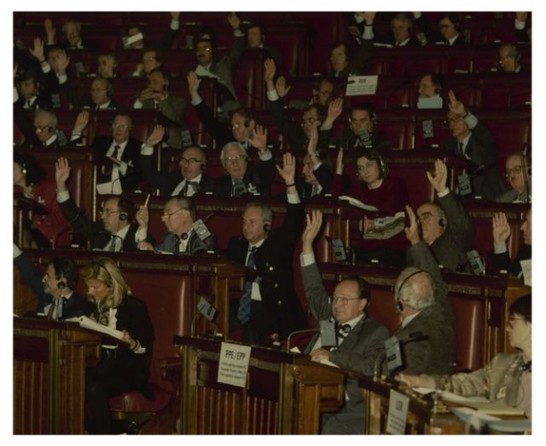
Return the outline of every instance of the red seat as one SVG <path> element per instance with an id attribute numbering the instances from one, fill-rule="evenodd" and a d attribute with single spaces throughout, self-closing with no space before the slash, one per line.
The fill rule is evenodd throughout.
<path id="1" fill-rule="evenodd" d="M 153 400 L 148 399 L 140 392 L 136 391 L 124 393 L 111 398 L 109 401 L 109 407 L 112 412 L 127 413 L 141 413 L 143 412 L 152 414 L 156 413 L 165 408 L 173 396 L 173 394 L 154 384 L 151 385 L 154 396 Z"/>

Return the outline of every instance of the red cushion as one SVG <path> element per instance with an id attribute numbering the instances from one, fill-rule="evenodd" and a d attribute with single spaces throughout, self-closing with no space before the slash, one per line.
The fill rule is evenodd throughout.
<path id="1" fill-rule="evenodd" d="M 154 395 L 154 400 L 149 400 L 140 392 L 136 391 L 124 393 L 111 398 L 109 401 L 109 406 L 111 411 L 123 412 L 127 413 L 146 412 L 155 413 L 164 408 L 169 402 L 173 394 L 153 384 L 151 385 Z"/>

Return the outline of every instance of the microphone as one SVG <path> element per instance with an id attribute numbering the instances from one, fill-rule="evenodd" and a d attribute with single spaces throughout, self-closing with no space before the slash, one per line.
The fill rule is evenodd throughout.
<path id="1" fill-rule="evenodd" d="M 203 223 L 207 223 L 210 219 L 223 213 L 224 212 L 222 208 L 221 210 L 220 208 L 215 210 L 209 214 L 203 219 Z"/>
<path id="2" fill-rule="evenodd" d="M 477 250 L 473 249 L 466 253 L 467 259 L 469 264 L 470 264 L 475 275 L 485 275 L 485 264 Z"/>
<path id="3" fill-rule="evenodd" d="M 472 178 L 480 174 L 484 171 L 496 165 L 496 164 L 495 160 L 491 162 L 482 164 L 468 174 L 470 178 Z"/>
<path id="4" fill-rule="evenodd" d="M 324 237 L 331 246 L 332 246 L 335 258 L 337 262 L 342 263 L 347 262 L 348 260 L 345 247 L 340 239 L 333 239 L 326 235 Z"/>
<path id="5" fill-rule="evenodd" d="M 286 351 L 290 351 L 291 347 L 290 346 L 290 342 L 292 338 L 294 335 L 310 333 L 315 333 L 320 332 L 320 329 L 315 328 L 313 329 L 307 329 L 299 330 L 291 332 L 287 338 L 286 345 Z"/>

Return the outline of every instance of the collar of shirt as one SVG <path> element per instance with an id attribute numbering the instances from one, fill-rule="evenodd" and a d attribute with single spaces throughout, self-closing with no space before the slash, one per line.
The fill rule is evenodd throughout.
<path id="1" fill-rule="evenodd" d="M 27 99 L 24 99 L 23 97 L 25 104 L 26 107 L 27 103 L 29 107 L 32 107 L 37 99 L 37 97 L 36 95 L 31 97 Z"/>
<path id="2" fill-rule="evenodd" d="M 126 237 L 130 228 L 130 225 L 128 225 L 126 226 L 115 233 L 114 235 L 124 240 Z"/>
<path id="3" fill-rule="evenodd" d="M 364 313 L 351 320 L 346 322 L 343 324 L 337 323 L 340 325 L 349 324 L 351 328 L 351 330 L 358 324 L 361 319 L 365 317 L 365 315 Z"/>
<path id="4" fill-rule="evenodd" d="M 401 323 L 401 327 L 403 328 L 407 326 L 420 312 L 418 312 L 416 313 L 411 315 L 404 318 Z"/>
<path id="5" fill-rule="evenodd" d="M 448 40 L 450 46 L 454 44 L 454 43 L 457 39 L 459 36 L 459 34 L 458 34 L 453 37 L 449 39 Z"/>
<path id="6" fill-rule="evenodd" d="M 407 39 L 401 42 L 397 42 L 396 46 L 405 46 L 409 43 L 410 39 L 409 36 Z"/>
<path id="7" fill-rule="evenodd" d="M 111 100 L 108 100 L 108 101 L 102 104 L 101 103 L 98 107 L 100 111 L 101 110 L 109 108 L 110 104 L 111 104 Z"/>
<path id="8" fill-rule="evenodd" d="M 54 134 L 46 141 L 44 145 L 47 147 L 48 147 L 54 143 L 57 139 L 57 134 Z"/>

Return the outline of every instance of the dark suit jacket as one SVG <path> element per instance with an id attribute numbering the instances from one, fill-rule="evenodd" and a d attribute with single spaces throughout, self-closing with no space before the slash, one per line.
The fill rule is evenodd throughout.
<path id="1" fill-rule="evenodd" d="M 297 204 L 287 204 L 287 212 L 281 227 L 270 230 L 264 242 L 257 250 L 254 255 L 257 276 L 261 277 L 259 285 L 265 312 L 269 316 L 267 320 L 262 321 L 263 331 L 268 334 L 277 332 L 283 340 L 293 331 L 303 328 L 305 325 L 303 312 L 294 288 L 292 267 L 294 250 L 298 242 L 303 229 L 304 217 L 304 208 L 303 203 Z M 229 240 L 227 248 L 224 252 L 228 259 L 238 264 L 245 265 L 247 253 L 250 245 L 247 240 L 242 237 L 234 237 Z"/>
<path id="2" fill-rule="evenodd" d="M 518 251 L 515 259 L 512 261 L 508 252 L 496 254 L 492 251 L 489 255 L 489 266 L 488 270 L 490 274 L 498 274 L 502 269 L 513 275 L 518 277 L 522 270 L 520 261 L 530 259 L 532 258 L 532 246 L 530 245 L 523 244 Z"/>
<path id="3" fill-rule="evenodd" d="M 467 172 L 470 176 L 473 193 L 491 201 L 495 201 L 495 197 L 504 192 L 504 186 L 497 165 L 497 156 L 494 137 L 484 124 L 480 120 L 478 123 L 471 131 L 472 133 L 466 147 L 466 154 L 471 158 L 467 163 Z M 443 143 L 443 148 L 463 158 L 463 155 L 459 151 L 457 138 L 451 138 Z"/>
<path id="4" fill-rule="evenodd" d="M 366 75 L 369 69 L 369 64 L 372 57 L 373 49 L 373 40 L 367 39 L 359 38 L 359 47 L 356 53 L 352 58 L 348 65 L 344 70 L 339 73 L 335 74 L 334 73 L 335 77 L 346 77 L 350 75 Z"/>
<path id="5" fill-rule="evenodd" d="M 36 313 L 43 314 L 45 308 L 54 300 L 52 295 L 44 291 L 42 280 L 42 275 L 34 264 L 27 255 L 23 253 L 14 259 L 14 264 L 19 270 L 25 282 L 32 290 L 38 298 L 38 305 L 36 309 Z M 62 318 L 66 319 L 80 316 L 85 314 L 89 314 L 90 308 L 89 302 L 77 294 L 73 293 L 69 299 L 65 299 L 63 303 Z"/>
<path id="6" fill-rule="evenodd" d="M 32 105 L 28 110 L 24 108 L 26 101 L 26 99 L 21 96 L 19 98 L 14 104 L 15 107 L 25 110 L 29 111 L 39 109 L 46 109 L 50 110 L 52 108 L 51 99 L 49 95 L 43 94 L 39 94 L 36 99 Z"/>
<path id="7" fill-rule="evenodd" d="M 163 172 L 160 170 L 156 170 L 153 164 L 153 156 L 149 155 L 140 155 L 140 163 L 145 181 L 151 183 L 153 187 L 156 187 L 160 189 L 160 194 L 170 196 L 173 191 L 184 179 L 179 168 L 176 168 L 170 172 Z M 213 192 L 214 180 L 203 173 L 199 184 L 199 188 L 195 195 L 202 195 L 208 192 Z"/>
<path id="8" fill-rule="evenodd" d="M 186 105 L 185 100 L 170 93 L 169 93 L 166 99 L 159 102 L 159 110 L 164 117 L 168 120 L 163 125 L 168 126 L 168 137 L 166 142 L 170 147 L 177 148 L 182 148 L 182 138 L 181 134 L 182 130 L 185 126 L 184 120 Z M 154 99 L 148 99 L 142 102 L 142 109 L 154 109 Z"/>
<path id="9" fill-rule="evenodd" d="M 265 161 L 258 160 L 253 166 L 249 163 L 246 173 L 243 178 L 245 185 L 250 194 L 253 189 L 254 189 L 261 194 L 262 197 L 269 197 L 271 194 L 271 188 L 276 172 L 274 159 L 272 159 Z M 225 175 L 215 179 L 214 183 L 213 192 L 215 196 L 230 197 L 232 196 L 232 180 L 229 175 Z"/>
<path id="10" fill-rule="evenodd" d="M 211 236 L 202 241 L 195 231 L 193 231 L 190 236 L 185 252 L 178 252 L 178 241 L 177 236 L 173 233 L 167 233 L 155 247 L 155 249 L 159 251 L 170 252 L 179 255 L 191 255 L 208 251 L 216 251 L 216 243 L 214 237 Z"/>
<path id="11" fill-rule="evenodd" d="M 107 246 L 111 239 L 111 233 L 105 230 L 101 221 L 93 221 L 82 212 L 77 206 L 71 196 L 66 202 L 58 203 L 66 219 L 76 232 L 80 233 L 85 237 L 91 240 L 91 249 L 103 249 Z M 135 241 L 135 234 L 138 228 L 135 224 L 131 224 L 127 235 L 123 241 L 122 248 L 123 251 L 138 251 Z"/>
<path id="12" fill-rule="evenodd" d="M 444 266 L 446 270 L 455 271 L 462 267 L 464 271 L 471 271 L 468 264 L 466 254 L 472 247 L 474 232 L 472 220 L 468 213 L 458 198 L 451 191 L 446 196 L 438 199 L 438 204 L 445 212 L 447 221 L 447 225 L 444 231 L 430 246 L 432 252 L 438 263 Z"/>
<path id="13" fill-rule="evenodd" d="M 142 175 L 140 165 L 140 157 L 141 143 L 133 138 L 129 138 L 121 159 L 125 162 L 129 164 L 125 175 L 120 174 L 120 180 L 122 189 L 124 193 L 129 193 L 133 191 L 138 187 L 142 180 Z M 105 157 L 111 145 L 114 141 L 112 136 L 98 136 L 93 141 L 92 147 L 98 168 L 97 177 L 97 183 L 106 182 L 111 180 L 111 171 L 113 166 L 113 162 Z M 103 165 L 105 174 L 102 174 L 102 167 Z"/>

